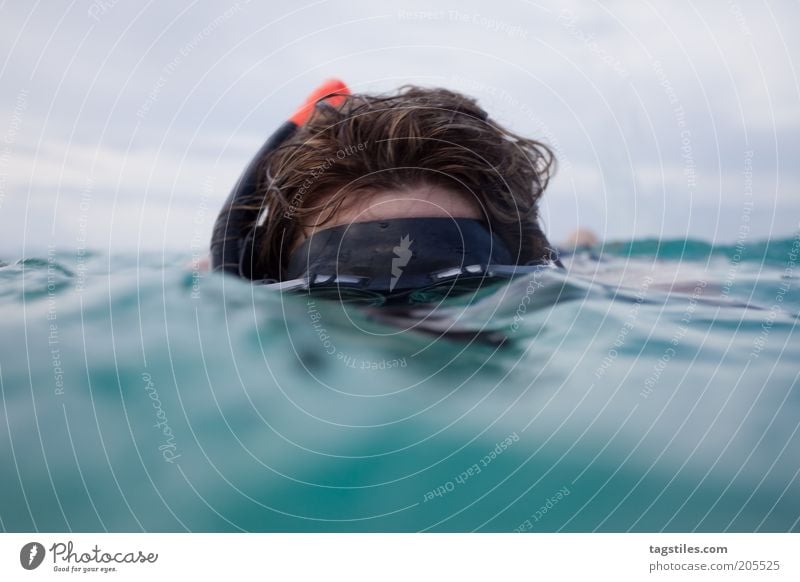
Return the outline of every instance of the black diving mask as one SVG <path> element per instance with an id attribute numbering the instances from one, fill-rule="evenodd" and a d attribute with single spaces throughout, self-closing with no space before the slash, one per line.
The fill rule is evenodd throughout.
<path id="1" fill-rule="evenodd" d="M 449 297 L 473 294 L 516 276 L 548 268 L 552 257 L 536 265 L 518 265 L 505 243 L 480 220 L 459 218 L 403 218 L 354 223 L 319 230 L 303 242 L 290 256 L 285 281 L 268 284 L 269 288 L 305 293 L 317 297 L 370 306 L 425 303 L 437 302 Z"/>

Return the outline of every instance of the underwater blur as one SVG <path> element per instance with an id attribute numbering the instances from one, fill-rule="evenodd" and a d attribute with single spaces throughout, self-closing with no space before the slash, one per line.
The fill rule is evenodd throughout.
<path id="1" fill-rule="evenodd" d="M 2 396 L 0 515 L 5 531 L 797 531 L 800 520 L 800 391 L 800 346 L 795 328 L 800 307 L 800 235 L 736 248 L 683 240 L 613 243 L 566 258 L 567 271 L 545 270 L 463 297 L 396 310 L 366 309 L 304 295 L 288 295 L 199 269 L 198 258 L 180 254 L 74 254 L 55 251 L 2 265 L 0 276 L 2 319 L 0 373 Z"/>

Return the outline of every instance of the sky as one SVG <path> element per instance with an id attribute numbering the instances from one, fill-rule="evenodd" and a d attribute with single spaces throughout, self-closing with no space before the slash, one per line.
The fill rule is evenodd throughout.
<path id="1" fill-rule="evenodd" d="M 548 142 L 556 151 L 560 169 L 543 198 L 542 217 L 549 238 L 558 242 L 577 226 L 591 228 L 606 240 L 689 237 L 723 244 L 793 236 L 800 228 L 800 83 L 795 63 L 800 54 L 800 5 L 796 2 L 528 2 L 366 2 L 295 1 L 261 2 L 134 2 L 126 0 L 4 2 L 0 17 L 0 259 L 17 258 L 46 248 L 199 252 L 206 248 L 214 218 L 236 179 L 263 141 L 322 79 L 339 76 L 356 92 L 387 92 L 406 84 L 447 87 L 471 95 L 499 122 L 519 133 Z"/>

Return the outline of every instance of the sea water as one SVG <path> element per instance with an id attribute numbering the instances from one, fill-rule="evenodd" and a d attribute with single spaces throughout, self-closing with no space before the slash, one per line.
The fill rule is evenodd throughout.
<path id="1" fill-rule="evenodd" d="M 727 248 L 693 241 L 632 241 L 579 253 L 566 260 L 567 271 L 550 270 L 489 289 L 483 295 L 392 314 L 303 296 L 288 296 L 223 275 L 205 273 L 191 256 L 47 252 L 24 258 L 6 257 L 0 272 L 0 390 L 3 402 L 0 417 L 0 527 L 7 531 L 783 531 L 800 530 L 800 417 L 798 315 L 800 308 L 800 236 Z"/>

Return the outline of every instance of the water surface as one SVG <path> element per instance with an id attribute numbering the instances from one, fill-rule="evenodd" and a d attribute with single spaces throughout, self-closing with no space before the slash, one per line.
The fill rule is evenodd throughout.
<path id="1" fill-rule="evenodd" d="M 632 241 L 578 254 L 567 261 L 570 272 L 523 277 L 466 306 L 462 300 L 390 319 L 385 312 L 367 312 L 305 297 L 286 296 L 227 277 L 198 273 L 187 255 L 68 254 L 55 250 L 28 258 L 6 257 L 0 272 L 0 385 L 2 389 L 0 515 L 4 530 L 83 531 L 797 531 L 800 518 L 800 397 L 797 384 L 800 356 L 797 332 L 800 237 L 735 247 L 688 241 Z"/>

